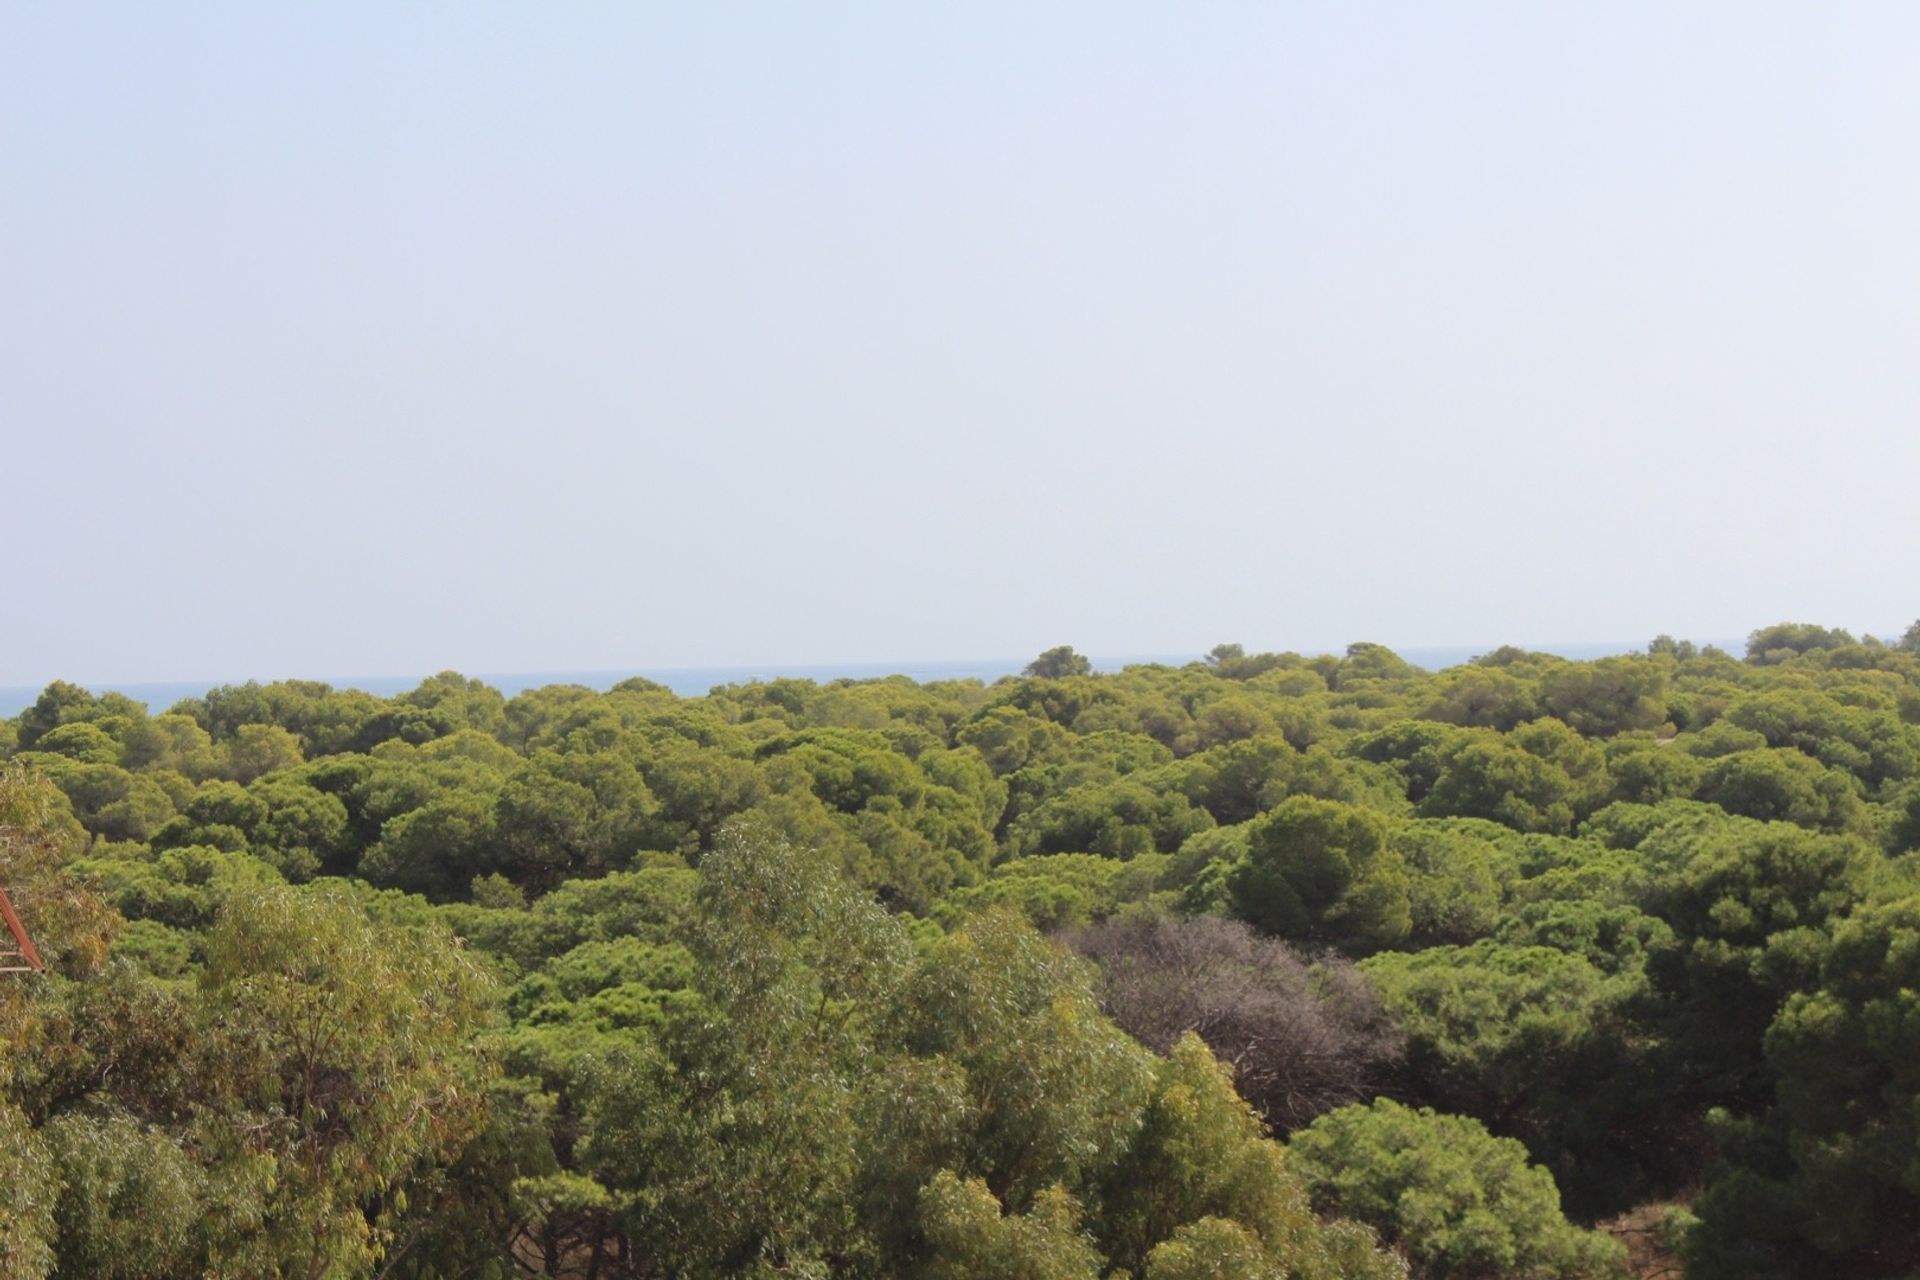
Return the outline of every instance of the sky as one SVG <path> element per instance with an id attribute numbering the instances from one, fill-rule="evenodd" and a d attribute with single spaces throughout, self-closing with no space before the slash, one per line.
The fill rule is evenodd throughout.
<path id="1" fill-rule="evenodd" d="M 0 8 L 0 682 L 191 679 L 947 659 L 1029 654 L 1062 642 L 1092 653 L 1197 654 L 1226 639 L 1257 649 L 1737 636 L 1782 618 L 1896 633 L 1920 614 L 1920 7 L 1907 3 L 1012 4 L 94 4 Z"/>

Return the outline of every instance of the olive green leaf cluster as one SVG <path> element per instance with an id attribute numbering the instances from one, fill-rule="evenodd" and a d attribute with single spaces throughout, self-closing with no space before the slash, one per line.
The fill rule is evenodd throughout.
<path id="1" fill-rule="evenodd" d="M 345 886 L 248 885 L 229 894 L 199 937 L 204 957 L 193 980 L 167 980 L 98 953 L 96 931 L 106 913 L 67 868 L 20 854 L 71 837 L 44 822 L 48 783 L 11 766 L 0 778 L 0 870 L 31 910 L 33 929 L 52 960 L 50 973 L 0 988 L 7 1034 L 0 1044 L 0 1123 L 9 1133 L 11 1207 L 0 1235 L 0 1269 L 10 1276 L 367 1275 L 405 1241 L 408 1196 L 423 1194 L 423 1172 L 459 1153 L 483 1122 L 486 1061 L 472 1043 L 490 1005 L 493 983 L 444 929 L 402 930 L 375 925 Z"/>
<path id="2" fill-rule="evenodd" d="M 1474 1118 L 1412 1109 L 1384 1098 L 1371 1105 L 1354 1105 L 1325 1114 L 1289 1140 L 1288 1156 L 1318 1202 L 1377 1225 L 1408 1254 L 1419 1275 L 1465 1280 L 1549 1280 L 1622 1274 L 1626 1251 L 1617 1242 L 1566 1222 L 1552 1177 L 1543 1169 L 1527 1162 L 1527 1149 L 1515 1140 L 1494 1137 Z"/>

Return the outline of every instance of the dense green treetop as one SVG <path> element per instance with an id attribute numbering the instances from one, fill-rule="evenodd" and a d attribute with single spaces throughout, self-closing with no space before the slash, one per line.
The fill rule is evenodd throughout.
<path id="1" fill-rule="evenodd" d="M 1920 1266 L 1911 957 L 1920 951 L 1920 624 L 1894 644 L 1814 625 L 1760 628 L 1743 659 L 1662 636 L 1643 653 L 1583 663 L 1507 647 L 1445 672 L 1424 672 L 1373 643 L 1319 658 L 1218 645 L 1201 661 L 1099 674 L 1068 645 L 1003 681 L 769 680 L 685 698 L 645 681 L 500 692 L 448 671 L 393 699 L 301 680 L 223 687 L 163 710 L 58 681 L 0 731 L 0 870 L 50 969 L 0 977 L 0 1139 L 25 1171 L 0 1192 L 0 1274 L 27 1276 L 1210 1276 L 1603 1276 L 1618 1254 L 1576 1225 L 1664 1198 L 1691 1198 L 1690 1275 L 1901 1277 Z"/>

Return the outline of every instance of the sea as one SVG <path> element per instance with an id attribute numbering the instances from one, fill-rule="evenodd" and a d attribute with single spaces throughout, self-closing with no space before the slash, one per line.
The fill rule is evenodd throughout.
<path id="1" fill-rule="evenodd" d="M 791 678 L 827 682 L 842 679 L 874 679 L 901 674 L 917 682 L 976 679 L 986 683 L 1018 674 L 1030 659 L 1015 659 L 887 663 L 765 664 L 749 666 L 613 669 L 609 670 L 496 673 L 471 673 L 509 697 L 528 689 L 555 684 L 576 684 L 603 691 L 625 679 L 641 677 L 664 685 L 683 697 L 701 696 L 721 686 Z M 95 693 L 118 692 L 140 702 L 155 714 L 221 685 L 246 683 L 247 677 L 212 680 L 164 682 L 74 681 Z M 1434 671 L 1457 665 L 1499 646 L 1406 647 L 1395 651 L 1412 664 Z M 337 688 L 351 688 L 386 697 L 412 690 L 431 672 L 391 676 L 318 678 Z M 1645 650 L 1642 643 L 1577 642 L 1524 645 L 1520 647 L 1573 659 L 1589 659 Z M 1096 671 L 1115 671 L 1137 664 L 1183 665 L 1198 659 L 1197 654 L 1090 657 Z M 42 691 L 40 686 L 0 686 L 0 718 L 11 718 L 32 704 Z M 1739 653 L 1740 643 L 1725 642 L 1723 646 Z"/>

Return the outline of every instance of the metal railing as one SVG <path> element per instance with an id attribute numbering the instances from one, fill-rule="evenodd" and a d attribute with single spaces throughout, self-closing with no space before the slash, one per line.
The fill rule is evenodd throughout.
<path id="1" fill-rule="evenodd" d="M 6 890 L 0 886 L 0 924 L 4 924 L 6 933 L 0 933 L 0 973 L 42 972 L 44 965 L 25 929 Z"/>

